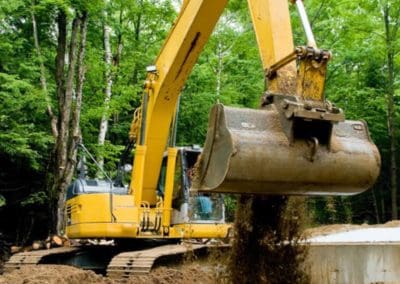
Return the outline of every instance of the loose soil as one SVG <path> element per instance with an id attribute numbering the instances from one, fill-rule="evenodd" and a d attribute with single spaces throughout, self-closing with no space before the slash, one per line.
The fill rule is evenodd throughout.
<path id="1" fill-rule="evenodd" d="M 304 200 L 296 198 L 289 200 L 280 198 L 266 199 L 242 197 L 239 203 L 236 226 L 236 239 L 230 254 L 215 252 L 207 259 L 199 259 L 189 260 L 177 265 L 156 267 L 150 274 L 132 277 L 125 282 L 133 284 L 202 283 L 206 284 L 217 283 L 307 283 L 309 279 L 305 272 L 304 259 L 307 254 L 307 249 L 298 244 L 306 237 L 312 237 L 364 228 L 385 227 L 400 227 L 400 221 L 394 221 L 379 225 L 367 225 L 337 224 L 308 229 L 302 232 L 302 222 L 301 218 L 304 207 Z M 108 278 L 94 273 L 94 272 L 63 265 L 38 265 L 36 266 L 27 266 L 13 272 L 0 275 L 0 284 L 71 284 L 90 283 L 109 284 L 120 283 Z M 281 241 L 285 239 L 292 240 L 291 242 Z M 276 216 L 276 218 L 267 218 L 267 216 Z"/>
<path id="2" fill-rule="evenodd" d="M 304 223 L 305 209 L 305 199 L 297 197 L 288 198 L 279 196 L 275 197 L 251 197 L 241 196 L 238 202 L 235 227 L 235 237 L 232 251 L 228 266 L 230 282 L 233 283 L 309 283 L 309 278 L 306 272 L 305 264 L 308 248 L 302 241 L 302 227 Z"/>
<path id="3" fill-rule="evenodd" d="M 121 283 L 94 273 L 93 271 L 84 270 L 69 266 L 61 265 L 37 265 L 35 266 L 27 266 L 23 267 L 19 270 L 15 270 L 0 276 L 0 284 L 78 284 L 82 283 L 89 284 L 95 283 L 104 284 L 108 284 Z M 172 268 L 168 267 L 161 267 L 155 268 L 149 275 L 135 276 L 130 278 L 124 283 L 135 284 L 158 284 L 181 283 L 200 283 L 209 284 L 217 282 L 214 276 L 213 267 L 209 265 L 203 265 L 195 262 Z"/>
<path id="4" fill-rule="evenodd" d="M 0 277 L 0 284 L 16 284 L 18 283 L 22 284 L 66 284 L 89 283 L 87 284 L 96 283 L 104 284 L 107 283 L 114 283 L 90 271 L 86 271 L 69 266 L 57 265 L 39 265 L 35 266 L 29 266 L 23 267 L 19 270 L 15 270 L 10 273 L 7 273 Z"/>

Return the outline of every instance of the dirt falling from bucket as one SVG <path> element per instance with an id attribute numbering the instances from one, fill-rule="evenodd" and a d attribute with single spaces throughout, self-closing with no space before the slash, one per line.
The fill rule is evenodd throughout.
<path id="1" fill-rule="evenodd" d="M 268 197 L 257 197 L 241 196 L 238 201 L 235 225 L 235 238 L 228 266 L 229 268 L 230 282 L 237 283 L 309 283 L 309 278 L 306 272 L 305 265 L 305 260 L 307 253 L 307 246 L 298 243 L 302 240 L 301 233 L 302 227 L 305 217 L 305 198 L 293 197 L 289 198 L 280 196 Z"/>

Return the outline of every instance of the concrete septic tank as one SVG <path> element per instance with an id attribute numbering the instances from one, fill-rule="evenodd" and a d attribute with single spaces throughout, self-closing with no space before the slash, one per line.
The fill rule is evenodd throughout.
<path id="1" fill-rule="evenodd" d="M 316 237 L 310 239 L 309 262 L 309 266 L 311 277 L 311 283 L 320 284 L 362 284 L 366 283 L 371 284 L 375 284 L 400 283 L 400 228 L 365 228 L 339 233 Z"/>

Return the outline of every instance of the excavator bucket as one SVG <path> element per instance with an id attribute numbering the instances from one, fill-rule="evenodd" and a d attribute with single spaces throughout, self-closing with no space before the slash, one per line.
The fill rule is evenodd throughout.
<path id="1" fill-rule="evenodd" d="M 304 107 L 292 98 L 275 98 L 276 103 L 260 110 L 228 107 L 219 104 L 215 105 L 211 111 L 207 136 L 203 152 L 197 164 L 197 170 L 192 186 L 193 190 L 212 192 L 244 194 L 322 195 L 352 195 L 366 190 L 372 186 L 378 177 L 380 166 L 380 154 L 370 138 L 366 123 L 362 121 L 345 121 L 340 109 L 326 111 L 316 108 Z"/>

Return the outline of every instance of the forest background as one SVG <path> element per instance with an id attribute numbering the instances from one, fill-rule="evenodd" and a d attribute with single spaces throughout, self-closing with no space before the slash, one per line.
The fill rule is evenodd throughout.
<path id="1" fill-rule="evenodd" d="M 128 140 L 128 133 L 134 110 L 139 106 L 146 66 L 152 65 L 181 5 L 178 0 L 97 0 L 89 1 L 67 0 L 0 0 L 0 232 L 7 241 L 22 245 L 34 239 L 46 237 L 54 227 L 56 217 L 54 214 L 60 190 L 64 190 L 75 174 L 75 169 L 79 154 L 77 145 L 82 141 L 110 176 L 114 175 L 122 151 Z M 345 110 L 347 119 L 362 119 L 368 122 L 371 134 L 382 155 L 382 168 L 380 178 L 373 188 L 360 195 L 349 197 L 308 198 L 310 225 L 337 223 L 381 223 L 398 218 L 398 168 L 399 154 L 397 150 L 399 135 L 400 69 L 400 0 L 309 0 L 305 2 L 319 47 L 331 50 L 334 58 L 330 63 L 326 89 L 327 98 Z M 234 106 L 257 107 L 264 88 L 264 76 L 246 1 L 230 0 L 229 5 L 182 91 L 178 127 L 178 145 L 203 144 L 206 132 L 209 109 L 217 101 Z M 305 39 L 295 8 L 291 7 L 293 31 L 296 45 L 304 45 Z M 226 198 L 229 219 L 233 219 L 235 198 Z M 90 174 L 93 178 L 98 172 L 89 160 Z"/>

